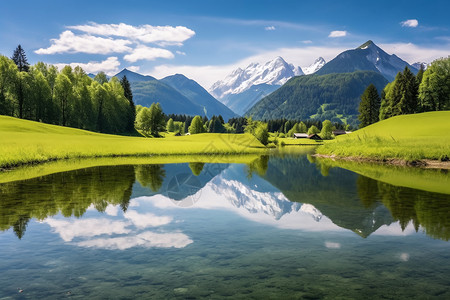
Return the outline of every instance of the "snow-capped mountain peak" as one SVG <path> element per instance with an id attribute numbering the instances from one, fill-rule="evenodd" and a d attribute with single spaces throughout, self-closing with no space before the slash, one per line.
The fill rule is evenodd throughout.
<path id="1" fill-rule="evenodd" d="M 282 57 L 279 56 L 274 59 L 263 64 L 257 63 L 251 63 L 244 69 L 239 68 L 230 73 L 225 79 L 214 83 L 210 89 L 211 94 L 220 99 L 229 94 L 238 94 L 243 92 L 255 85 L 263 84 L 274 85 L 282 85 L 292 77 L 296 76 L 303 75 L 302 69 L 286 62 Z"/>
<path id="2" fill-rule="evenodd" d="M 303 70 L 304 74 L 307 75 L 312 74 L 316 72 L 326 64 L 326 62 L 322 57 L 318 57 L 313 63 L 307 67 L 304 67 Z"/>

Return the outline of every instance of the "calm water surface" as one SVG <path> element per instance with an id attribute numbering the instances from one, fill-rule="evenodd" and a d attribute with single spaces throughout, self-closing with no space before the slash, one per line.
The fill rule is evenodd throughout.
<path id="1" fill-rule="evenodd" d="M 286 299 L 352 299 L 371 298 L 394 299 L 450 299 L 450 196 L 390 185 L 339 168 L 325 169 L 309 161 L 305 155 L 304 156 L 264 157 L 248 165 L 203 163 L 99 167 L 74 171 L 0 185 L 0 299 L 125 299 L 130 298 L 175 299 L 220 298 L 241 299 L 257 298 Z"/>

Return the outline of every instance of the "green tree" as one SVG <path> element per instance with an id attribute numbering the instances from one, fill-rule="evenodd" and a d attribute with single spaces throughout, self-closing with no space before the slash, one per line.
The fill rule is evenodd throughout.
<path id="1" fill-rule="evenodd" d="M 372 83 L 365 90 L 361 97 L 361 101 L 359 107 L 359 113 L 360 113 L 358 118 L 360 122 L 360 129 L 371 124 L 376 123 L 379 119 L 381 101 L 376 88 Z"/>
<path id="2" fill-rule="evenodd" d="M 417 97 L 418 93 L 418 88 L 417 81 L 415 76 L 408 67 L 405 67 L 403 74 L 403 86 L 400 87 L 401 91 L 401 96 L 400 101 L 398 104 L 398 109 L 400 114 L 411 114 L 417 112 L 419 108 L 418 103 Z"/>
<path id="3" fill-rule="evenodd" d="M 268 127 L 267 123 L 260 123 L 257 127 L 255 131 L 254 135 L 263 145 L 267 145 L 268 143 L 269 134 L 268 131 Z"/>
<path id="4" fill-rule="evenodd" d="M 195 116 L 191 123 L 191 124 L 189 127 L 189 132 L 190 134 L 194 134 L 203 133 L 204 131 L 204 129 L 202 119 L 200 116 Z"/>
<path id="5" fill-rule="evenodd" d="M 136 176 L 136 180 L 144 187 L 148 187 L 154 192 L 158 192 L 162 185 L 164 181 L 165 175 L 165 171 L 162 165 L 138 165 L 135 170 Z"/>
<path id="6" fill-rule="evenodd" d="M 246 125 L 244 127 L 244 132 L 249 133 L 251 133 L 253 136 L 255 132 L 257 127 L 258 127 L 259 122 L 255 120 L 252 119 L 252 117 L 246 117 Z"/>
<path id="7" fill-rule="evenodd" d="M 64 74 L 60 73 L 56 78 L 55 87 L 55 98 L 59 100 L 59 106 L 61 114 L 61 125 L 65 127 L 70 107 L 70 101 L 72 94 L 72 85 L 70 79 Z"/>
<path id="8" fill-rule="evenodd" d="M 155 136 L 159 136 L 159 132 L 164 131 L 166 126 L 164 115 L 161 107 L 159 103 L 153 103 L 150 107 L 151 121 L 151 125 L 150 130 L 152 135 Z"/>
<path id="9" fill-rule="evenodd" d="M 30 111 L 30 117 L 36 121 L 42 121 L 46 122 L 50 121 L 51 117 L 50 115 L 53 110 L 53 104 L 51 96 L 51 90 L 46 79 L 40 70 L 33 69 L 29 72 L 32 74 L 32 79 L 30 83 L 30 89 L 33 93 L 30 93 L 31 102 L 32 106 L 29 108 L 33 111 Z"/>
<path id="10" fill-rule="evenodd" d="M 411 71 L 406 66 L 404 71 L 398 73 L 394 81 L 387 85 L 382 93 L 381 101 L 380 114 L 379 116 L 380 120 L 386 119 L 396 115 L 409 114 L 417 112 L 420 110 L 417 99 L 418 91 L 417 79 Z"/>
<path id="11" fill-rule="evenodd" d="M 293 137 L 294 133 L 300 133 L 302 129 L 300 123 L 295 123 L 293 127 L 288 131 L 287 136 L 288 137 Z M 306 128 L 306 125 L 305 126 Z M 306 133 L 306 130 L 305 131 Z"/>
<path id="12" fill-rule="evenodd" d="M 0 56 L 0 115 L 13 115 L 14 111 L 14 106 L 12 100 L 10 96 L 13 92 L 15 87 L 16 78 L 18 75 L 18 71 L 17 67 L 12 60 L 4 56 Z"/>
<path id="13" fill-rule="evenodd" d="M 222 133 L 226 132 L 223 121 L 219 115 L 219 117 L 213 116 L 209 122 L 208 120 L 207 131 L 210 133 Z"/>
<path id="14" fill-rule="evenodd" d="M 11 58 L 17 66 L 19 71 L 22 72 L 28 72 L 29 70 L 29 64 L 24 50 L 21 46 L 20 44 L 19 44 L 14 51 L 13 54 L 12 58 Z"/>
<path id="15" fill-rule="evenodd" d="M 431 111 L 450 110 L 450 56 L 447 58 L 439 59 L 433 62 L 429 68 L 424 72 L 422 81 L 419 88 L 419 94 L 418 96 L 422 111 Z"/>
<path id="16" fill-rule="evenodd" d="M 99 84 L 97 81 L 93 81 L 95 82 L 91 85 L 92 97 L 93 103 L 94 103 L 96 119 L 95 122 L 96 126 L 96 130 L 100 132 L 104 132 L 105 122 L 103 109 L 104 111 L 104 104 L 107 100 L 108 96 L 108 94 L 103 85 Z"/>
<path id="17" fill-rule="evenodd" d="M 299 133 L 307 133 L 307 127 L 305 123 L 304 122 L 300 122 L 299 127 Z"/>
<path id="18" fill-rule="evenodd" d="M 99 72 L 94 78 L 94 81 L 96 81 L 102 85 L 105 83 L 109 82 L 108 81 L 107 75 L 103 72 Z"/>
<path id="19" fill-rule="evenodd" d="M 125 75 L 124 75 L 120 81 L 121 84 L 123 89 L 125 98 L 129 101 L 129 104 L 130 108 L 127 120 L 127 128 L 129 132 L 133 131 L 134 127 L 134 122 L 136 117 L 135 106 L 133 99 L 133 96 L 131 87 L 130 83 Z"/>
<path id="20" fill-rule="evenodd" d="M 136 129 L 141 130 L 144 134 L 148 135 L 152 135 L 156 137 L 159 136 L 159 131 L 164 131 L 166 126 L 163 113 L 159 103 L 153 103 L 149 108 L 145 107 L 141 108 L 137 114 L 136 121 Z"/>
<path id="21" fill-rule="evenodd" d="M 169 132 L 173 132 L 175 131 L 175 127 L 174 122 L 172 118 L 170 118 L 167 123 L 167 131 Z"/>
<path id="22" fill-rule="evenodd" d="M 136 129 L 140 130 L 146 135 L 150 134 L 151 122 L 151 114 L 150 109 L 146 107 L 141 107 L 143 108 L 139 109 L 137 114 L 136 119 L 135 125 Z"/>
<path id="23" fill-rule="evenodd" d="M 320 133 L 321 138 L 324 139 L 331 139 L 332 137 L 332 130 L 333 130 L 331 122 L 332 121 L 326 120 L 322 122 L 322 129 Z"/>
<path id="24" fill-rule="evenodd" d="M 27 86 L 29 78 L 28 77 L 28 73 L 23 71 L 19 72 L 18 71 L 17 77 L 16 75 L 14 94 L 17 101 L 18 111 L 18 117 L 20 118 L 24 118 L 24 107 L 26 106 L 27 94 Z"/>
<path id="25" fill-rule="evenodd" d="M 319 134 L 320 132 L 320 130 L 314 125 L 312 125 L 308 130 L 307 134 L 310 135 L 315 134 Z"/>

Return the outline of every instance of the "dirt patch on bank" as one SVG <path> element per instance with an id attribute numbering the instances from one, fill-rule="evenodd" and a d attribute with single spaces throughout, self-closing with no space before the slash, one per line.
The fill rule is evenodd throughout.
<path id="1" fill-rule="evenodd" d="M 450 169 L 450 161 L 443 161 L 426 159 L 422 160 L 418 160 L 410 161 L 399 159 L 381 159 L 358 157 L 341 157 L 334 155 L 315 154 L 312 156 L 322 158 L 327 158 L 335 160 L 343 160 L 359 162 L 365 162 L 381 164 L 401 166 L 406 166 L 423 168 L 434 169 Z"/>

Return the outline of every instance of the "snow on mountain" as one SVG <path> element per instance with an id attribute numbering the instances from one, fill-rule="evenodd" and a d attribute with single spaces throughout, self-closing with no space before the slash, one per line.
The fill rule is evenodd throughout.
<path id="1" fill-rule="evenodd" d="M 424 70 L 426 70 L 428 66 L 428 64 L 424 62 L 415 62 L 417 63 L 413 63 L 412 66 L 420 70 L 421 66 L 423 66 Z"/>
<path id="2" fill-rule="evenodd" d="M 303 70 L 304 74 L 307 75 L 312 74 L 319 70 L 321 68 L 326 64 L 326 62 L 322 57 L 318 57 L 313 63 L 307 67 L 304 67 Z"/>
<path id="3" fill-rule="evenodd" d="M 242 180 L 227 179 L 228 174 L 221 174 L 212 180 L 209 184 L 212 190 L 218 194 L 226 198 L 234 207 L 245 210 L 253 214 L 262 214 L 270 216 L 277 220 L 281 219 L 284 215 L 299 212 L 305 213 L 311 216 L 318 223 L 322 217 L 322 213 L 312 205 L 293 202 L 286 198 L 283 193 L 261 179 L 257 181 L 257 184 L 253 183 L 244 184 Z"/>
<path id="4" fill-rule="evenodd" d="M 277 58 L 264 64 L 252 63 L 244 69 L 239 68 L 235 70 L 223 80 L 218 81 L 211 86 L 210 93 L 217 98 L 221 99 L 225 96 L 231 94 L 239 94 L 251 88 L 252 86 L 261 84 L 278 85 L 282 85 L 292 77 L 296 76 L 303 75 L 302 69 L 286 62 L 283 58 L 277 56 Z"/>

